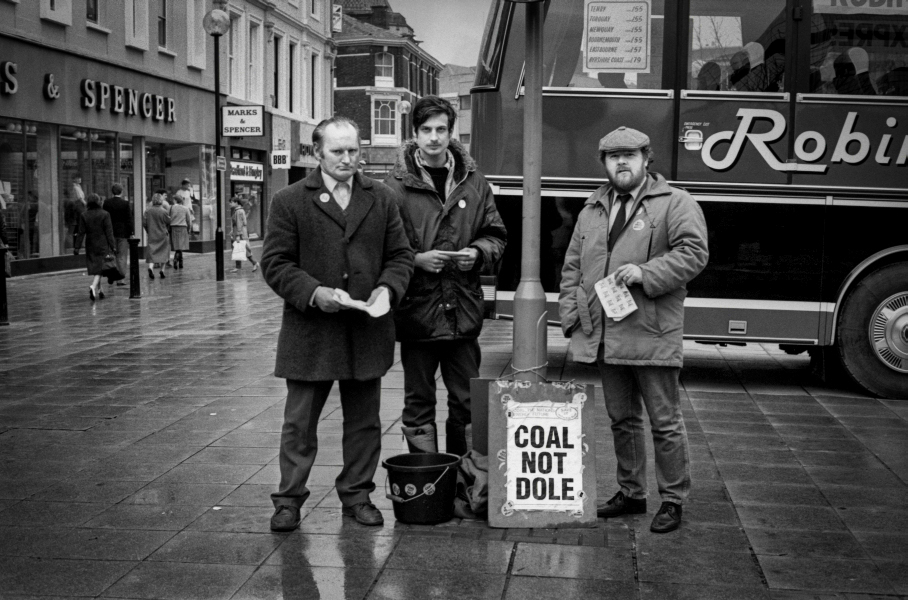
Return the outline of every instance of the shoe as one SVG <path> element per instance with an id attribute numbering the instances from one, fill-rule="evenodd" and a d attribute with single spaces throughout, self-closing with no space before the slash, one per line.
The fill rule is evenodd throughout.
<path id="1" fill-rule="evenodd" d="M 125 286 L 126 284 L 126 283 L 122 281 L 119 281 L 114 284 L 117 286 Z"/>
<path id="2" fill-rule="evenodd" d="M 235 269 L 230 270 L 229 272 L 232 273 L 236 273 L 240 270 L 235 268 Z"/>
<path id="3" fill-rule="evenodd" d="M 597 507 L 597 516 L 603 518 L 610 518 L 619 516 L 625 514 L 642 514 L 647 512 L 646 499 L 635 499 L 626 497 L 620 490 L 617 494 L 605 504 Z"/>
<path id="4" fill-rule="evenodd" d="M 159 274 L 160 278 L 162 279 L 166 278 L 165 274 L 164 273 L 163 269 L 162 269 Z"/>
<path id="5" fill-rule="evenodd" d="M 650 528 L 652 532 L 659 533 L 666 533 L 676 529 L 681 525 L 682 511 L 682 506 L 678 504 L 670 502 L 663 502 L 659 510 L 653 520 Z"/>
<path id="6" fill-rule="evenodd" d="M 103 291 L 99 289 L 98 294 L 99 299 L 104 299 L 105 297 L 105 295 Z"/>
<path id="7" fill-rule="evenodd" d="M 301 520 L 300 515 L 300 509 L 296 507 L 287 505 L 281 505 L 276 508 L 275 512 L 271 518 L 270 527 L 271 531 L 286 532 L 296 529 L 299 525 Z"/>
<path id="8" fill-rule="evenodd" d="M 252 272 L 256 272 L 258 269 L 258 263 L 255 263 L 252 268 Z"/>
<path id="9" fill-rule="evenodd" d="M 149 276 L 151 280 L 155 279 L 155 277 L 152 269 L 150 268 L 149 267 L 148 272 Z"/>
<path id="10" fill-rule="evenodd" d="M 91 285 L 89 288 L 89 295 L 91 300 L 94 301 L 96 300 L 95 292 L 93 287 Z"/>
<path id="11" fill-rule="evenodd" d="M 369 526 L 381 526 L 384 522 L 383 517 L 380 511 L 372 504 L 368 502 L 364 502 L 351 506 L 343 507 L 342 512 L 343 516 L 353 517 L 358 523 Z"/>

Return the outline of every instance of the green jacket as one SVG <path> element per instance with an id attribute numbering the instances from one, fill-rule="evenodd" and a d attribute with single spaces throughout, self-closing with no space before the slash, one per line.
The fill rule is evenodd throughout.
<path id="1" fill-rule="evenodd" d="M 586 202 L 578 217 L 562 270 L 559 310 L 564 335 L 571 338 L 570 347 L 575 360 L 588 363 L 596 362 L 600 341 L 603 345 L 605 363 L 616 364 L 680 367 L 683 362 L 683 327 L 686 284 L 702 271 L 708 260 L 707 229 L 702 210 L 686 191 L 669 186 L 661 175 L 649 174 L 645 189 L 630 211 L 631 215 L 609 254 L 607 244 L 611 186 L 607 184 L 596 190 Z M 643 272 L 643 284 L 628 286 L 638 309 L 619 322 L 606 318 L 594 286 L 596 282 L 626 264 L 636 264 Z"/>

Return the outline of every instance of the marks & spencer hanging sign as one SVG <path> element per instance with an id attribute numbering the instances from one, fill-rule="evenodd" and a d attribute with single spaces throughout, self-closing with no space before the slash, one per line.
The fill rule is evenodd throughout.
<path id="1" fill-rule="evenodd" d="M 264 136 L 264 105 L 257 105 L 255 106 L 226 106 L 222 107 L 222 135 L 228 137 L 253 137 Z"/>
<path id="2" fill-rule="evenodd" d="M 489 521 L 493 527 L 585 527 L 596 523 L 595 497 L 596 478 L 592 445 L 592 412 L 593 387 L 564 383 L 535 383 L 523 381 L 497 381 L 489 384 L 489 414 L 490 488 Z"/>

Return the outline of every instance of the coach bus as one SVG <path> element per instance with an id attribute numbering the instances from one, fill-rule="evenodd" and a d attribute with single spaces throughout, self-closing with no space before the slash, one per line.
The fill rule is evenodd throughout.
<path id="1" fill-rule="evenodd" d="M 545 3 L 543 95 L 542 275 L 551 320 L 555 316 L 561 266 L 577 215 L 589 194 L 606 180 L 596 155 L 598 138 L 622 124 L 648 133 L 656 159 L 650 168 L 692 193 L 706 214 L 711 262 L 688 287 L 684 338 L 710 344 L 777 343 L 789 353 L 809 351 L 815 359 L 835 360 L 861 387 L 878 396 L 908 398 L 908 0 L 550 0 Z M 504 312 L 520 278 L 525 9 L 507 0 L 493 0 L 480 52 L 472 99 L 471 151 L 492 185 L 511 238 L 499 272 L 499 312 Z"/>

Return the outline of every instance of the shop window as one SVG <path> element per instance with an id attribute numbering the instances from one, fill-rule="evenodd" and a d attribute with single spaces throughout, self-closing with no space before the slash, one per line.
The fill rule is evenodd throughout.
<path id="1" fill-rule="evenodd" d="M 40 19 L 67 26 L 72 26 L 72 0 L 41 0 L 40 9 Z"/>
<path id="2" fill-rule="evenodd" d="M 148 25 L 149 11 L 148 0 L 124 0 L 125 26 L 125 33 L 126 45 L 135 49 L 148 50 Z"/>
<path id="3" fill-rule="evenodd" d="M 840 6 L 833 2 L 813 0 L 814 13 L 811 25 L 810 74 L 810 92 L 837 95 L 890 96 L 908 96 L 908 50 L 903 33 L 908 25 L 908 17 L 901 5 L 893 8 L 892 3 L 853 3 Z"/>
<path id="4" fill-rule="evenodd" d="M 752 92 L 784 92 L 786 25 L 785 0 L 766 0 L 758 4 L 740 1 L 717 3 L 711 0 L 691 0 L 688 89 L 711 91 Z"/>
<path id="5" fill-rule="evenodd" d="M 375 85 L 378 87 L 394 87 L 394 64 L 393 57 L 390 53 L 384 52 L 375 54 Z"/>

